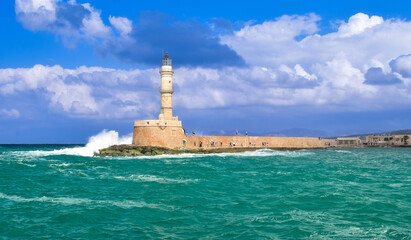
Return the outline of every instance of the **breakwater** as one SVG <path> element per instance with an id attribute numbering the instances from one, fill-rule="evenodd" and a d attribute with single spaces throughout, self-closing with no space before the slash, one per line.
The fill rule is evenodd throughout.
<path id="1" fill-rule="evenodd" d="M 279 150 L 292 150 L 313 149 L 313 147 L 309 148 L 297 147 L 211 147 L 183 148 L 176 149 L 163 147 L 143 146 L 138 146 L 127 144 L 117 145 L 111 146 L 107 148 L 101 149 L 97 152 L 94 153 L 94 156 L 102 157 L 111 156 L 141 156 L 145 155 L 148 156 L 152 155 L 173 154 L 201 154 L 224 153 L 231 153 L 253 151 L 264 149 Z M 317 147 L 318 150 L 325 147 Z"/>

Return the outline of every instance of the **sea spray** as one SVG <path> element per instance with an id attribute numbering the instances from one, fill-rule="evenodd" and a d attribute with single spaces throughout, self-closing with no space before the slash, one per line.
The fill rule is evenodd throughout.
<path id="1" fill-rule="evenodd" d="M 94 152 L 98 150 L 99 149 L 108 147 L 113 145 L 124 144 L 131 144 L 132 142 L 132 134 L 129 134 L 125 136 L 121 137 L 120 138 L 118 132 L 111 130 L 112 131 L 103 130 L 103 131 L 95 136 L 90 137 L 88 142 L 85 147 L 81 150 L 79 155 L 88 156 L 92 156 Z"/>
<path id="2" fill-rule="evenodd" d="M 31 151 L 28 153 L 38 156 L 61 155 L 71 155 L 86 156 L 91 156 L 100 149 L 115 145 L 122 144 L 132 144 L 132 134 L 130 134 L 120 137 L 118 132 L 112 130 L 108 131 L 104 129 L 103 131 L 96 135 L 90 137 L 87 144 L 83 147 L 65 148 L 56 150 L 48 151 L 44 151 L 40 150 L 36 151 Z"/>

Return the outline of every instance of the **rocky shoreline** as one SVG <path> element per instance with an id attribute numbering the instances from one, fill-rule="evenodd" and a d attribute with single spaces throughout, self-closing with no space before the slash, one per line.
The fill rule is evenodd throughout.
<path id="1" fill-rule="evenodd" d="M 288 151 L 297 150 L 301 150 L 306 148 L 263 148 L 251 147 L 253 148 L 245 147 L 221 148 L 207 148 L 187 149 L 189 148 L 174 149 L 161 147 L 139 146 L 126 144 L 122 145 L 117 145 L 111 146 L 107 148 L 101 149 L 97 152 L 94 153 L 94 156 L 100 157 L 104 157 L 133 156 L 146 156 L 168 154 L 182 154 L 186 153 L 199 154 L 224 153 L 235 152 L 239 152 L 254 151 L 262 149 L 283 150 L 290 150 Z"/>

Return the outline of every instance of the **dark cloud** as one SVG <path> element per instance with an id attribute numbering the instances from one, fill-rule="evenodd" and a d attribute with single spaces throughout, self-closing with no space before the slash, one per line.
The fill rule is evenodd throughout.
<path id="1" fill-rule="evenodd" d="M 84 18 L 88 17 L 91 13 L 88 9 L 84 8 L 82 5 L 69 3 L 65 2 L 61 2 L 63 3 L 59 4 L 56 10 L 56 14 L 57 20 L 55 24 L 59 26 L 64 26 L 69 25 L 69 26 L 77 29 L 81 27 Z"/>
<path id="2" fill-rule="evenodd" d="M 407 78 L 411 78 L 411 54 L 409 55 L 405 55 L 401 56 L 396 59 L 391 61 L 390 64 L 389 64 L 393 72 L 396 72 L 400 74 L 404 77 Z"/>
<path id="3" fill-rule="evenodd" d="M 140 16 L 138 23 L 133 26 L 133 30 L 129 35 L 130 39 L 117 39 L 109 41 L 98 50 L 103 54 L 112 54 L 121 59 L 129 62 L 147 65 L 158 65 L 161 53 L 167 51 L 173 59 L 176 66 L 195 66 L 212 67 L 216 68 L 226 66 L 240 66 L 245 64 L 245 61 L 233 50 L 226 45 L 221 44 L 218 37 L 214 36 L 211 30 L 198 22 L 194 20 L 180 21 L 168 15 L 156 12 L 143 12 Z"/>
<path id="4" fill-rule="evenodd" d="M 35 10 L 31 11 L 26 11 L 22 10 L 22 6 L 24 3 L 16 4 L 16 16 L 19 21 L 27 28 L 33 31 L 43 30 L 60 33 L 60 34 L 64 33 L 66 34 L 72 30 L 76 31 L 81 28 L 83 24 L 83 20 L 88 17 L 91 13 L 90 11 L 81 5 L 74 2 L 68 2 L 62 1 L 57 3 L 54 10 L 48 9 L 46 7 L 42 6 Z M 56 18 L 53 17 L 55 11 Z"/>
<path id="5" fill-rule="evenodd" d="M 382 70 L 382 68 L 370 68 L 365 75 L 365 79 L 364 83 L 366 84 L 373 85 L 389 85 L 401 83 L 403 82 L 392 73 L 384 74 Z"/>
<path id="6" fill-rule="evenodd" d="M 233 24 L 229 21 L 223 18 L 212 18 L 211 20 L 214 27 L 214 30 L 220 33 L 225 34 L 232 34 L 233 32 Z"/>

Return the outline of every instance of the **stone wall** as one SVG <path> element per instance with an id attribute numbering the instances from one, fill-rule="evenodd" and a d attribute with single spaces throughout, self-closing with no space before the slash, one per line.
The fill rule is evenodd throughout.
<path id="1" fill-rule="evenodd" d="M 181 126 L 181 121 L 171 121 L 149 120 L 144 120 L 142 121 L 135 121 L 133 135 L 133 140 L 132 144 L 138 146 L 154 146 L 172 148 L 179 148 L 183 147 L 183 138 L 185 137 L 184 132 Z"/>
<path id="2" fill-rule="evenodd" d="M 266 147 L 271 148 L 321 148 L 328 147 L 327 142 L 316 138 L 292 137 L 272 137 L 238 136 L 187 136 L 184 138 L 186 141 L 186 148 L 200 148 L 200 141 L 203 148 L 220 148 L 241 147 L 262 148 Z"/>
<path id="3" fill-rule="evenodd" d="M 133 140 L 133 145 L 138 146 L 151 146 L 173 148 L 185 148 L 189 149 L 204 148 L 233 148 L 237 147 L 250 148 L 321 148 L 332 146 L 335 146 L 335 140 L 299 137 L 267 137 L 245 136 L 186 136 L 183 131 L 181 121 L 169 120 L 170 121 L 152 120 L 144 120 L 142 121 L 135 121 L 134 125 Z"/>

